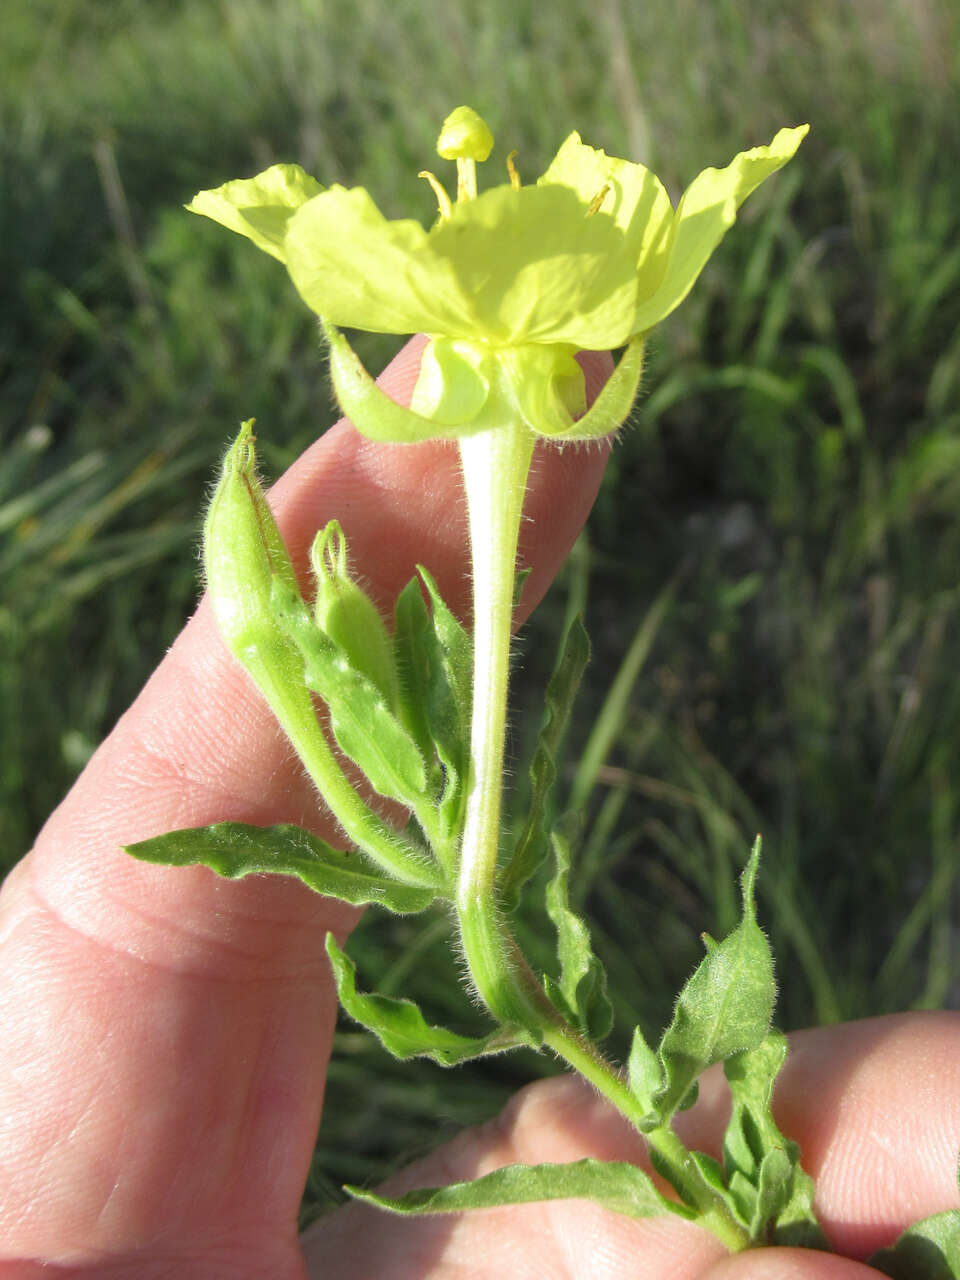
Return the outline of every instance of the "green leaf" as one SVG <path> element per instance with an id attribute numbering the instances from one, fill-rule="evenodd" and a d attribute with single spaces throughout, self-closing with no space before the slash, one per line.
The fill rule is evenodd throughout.
<path id="1" fill-rule="evenodd" d="M 950 1210 L 929 1217 L 915 1224 L 902 1234 L 892 1248 L 880 1251 L 869 1259 L 868 1265 L 895 1280 L 960 1280 L 960 1210 Z"/>
<path id="2" fill-rule="evenodd" d="M 755 1242 L 821 1248 L 827 1245 L 813 1210 L 813 1181 L 800 1165 L 800 1147 L 784 1137 L 773 1118 L 772 1103 L 775 1081 L 786 1059 L 788 1048 L 786 1037 L 772 1030 L 756 1048 L 729 1058 L 723 1065 L 734 1103 L 724 1138 L 724 1159 L 731 1191 Z"/>
<path id="3" fill-rule="evenodd" d="M 341 1004 L 350 1017 L 375 1034 L 390 1053 L 401 1060 L 424 1055 L 446 1068 L 474 1058 L 501 1052 L 531 1043 L 530 1038 L 520 1029 L 502 1027 L 485 1037 L 467 1037 L 444 1028 L 427 1023 L 417 1005 L 410 1000 L 357 992 L 355 966 L 337 944 L 332 934 L 327 933 L 326 947 L 331 963 Z"/>
<path id="4" fill-rule="evenodd" d="M 432 653 L 432 620 L 424 600 L 419 581 L 416 577 L 408 582 L 395 603 L 393 646 L 398 682 L 398 714 L 405 727 L 415 740 L 434 780 L 433 790 L 438 794 L 442 787 L 442 775 L 428 721 L 427 704 L 435 696 L 428 687 L 440 669 L 430 661 Z"/>
<path id="5" fill-rule="evenodd" d="M 570 858 L 568 841 L 558 832 L 551 836 L 558 870 L 546 890 L 547 911 L 557 930 L 558 940 L 558 953 L 561 969 L 559 983 L 548 976 L 543 980 L 547 995 L 575 1027 L 593 1041 L 601 1040 L 609 1034 L 613 1021 L 613 1009 L 606 992 L 606 976 L 602 965 L 592 950 L 589 932 L 583 921 L 570 909 L 568 891 Z"/>
<path id="6" fill-rule="evenodd" d="M 522 887 L 538 867 L 546 851 L 548 824 L 548 802 L 558 769 L 557 760 L 572 706 L 590 656 L 589 638 L 579 616 L 572 623 L 567 632 L 559 660 L 547 686 L 544 718 L 530 770 L 532 789 L 530 812 L 513 854 L 499 875 L 498 887 L 504 905 L 509 911 L 517 905 Z"/>
<path id="7" fill-rule="evenodd" d="M 472 697 L 472 642 L 466 631 L 442 599 L 434 579 L 421 565 L 417 567 L 430 598 L 429 627 L 423 631 L 421 638 L 422 659 L 426 660 L 413 695 L 422 697 L 426 715 L 426 728 L 444 772 L 444 787 L 439 806 L 440 817 L 448 833 L 455 838 L 460 832 L 466 793 L 466 781 L 469 764 Z"/>
<path id="8" fill-rule="evenodd" d="M 426 786 L 425 766 L 416 743 L 390 709 L 380 689 L 366 676 L 352 665 L 348 654 L 317 628 L 301 599 L 278 581 L 272 596 L 274 611 L 280 625 L 299 650 L 304 663 L 304 678 L 308 687 L 321 696 L 329 709 L 331 728 L 339 745 L 346 755 L 358 765 L 378 793 L 410 806 L 423 796 Z"/>
<path id="9" fill-rule="evenodd" d="M 758 839 L 742 876 L 743 917 L 736 929 L 719 944 L 706 937 L 707 954 L 679 995 L 672 1020 L 658 1048 L 666 1082 L 654 1101 L 664 1124 L 669 1120 L 701 1073 L 711 1064 L 759 1045 L 768 1033 L 775 997 L 771 950 L 755 919 L 754 888 L 760 850 Z"/>
<path id="10" fill-rule="evenodd" d="M 202 864 L 225 878 L 236 879 L 252 874 L 281 874 L 297 877 L 317 892 L 355 905 L 374 903 L 400 914 L 423 911 L 434 898 L 433 890 L 402 884 L 369 868 L 359 853 L 338 851 L 308 831 L 288 824 L 263 828 L 236 822 L 225 822 L 205 827 L 175 831 L 128 846 L 126 852 L 144 861 L 173 866 Z"/>
<path id="11" fill-rule="evenodd" d="M 644 1107 L 652 1112 L 654 1095 L 663 1087 L 663 1072 L 659 1057 L 648 1044 L 640 1027 L 635 1027 L 628 1063 L 628 1082 L 631 1091 Z"/>
<path id="12" fill-rule="evenodd" d="M 695 1212 L 663 1196 L 645 1173 L 634 1165 L 586 1158 L 569 1164 L 513 1165 L 502 1168 L 474 1180 L 439 1188 L 423 1188 L 392 1199 L 355 1186 L 344 1188 L 351 1196 L 398 1214 L 432 1214 L 561 1199 L 589 1199 L 614 1212 L 637 1218 L 671 1214 L 687 1219 L 695 1218 Z"/>

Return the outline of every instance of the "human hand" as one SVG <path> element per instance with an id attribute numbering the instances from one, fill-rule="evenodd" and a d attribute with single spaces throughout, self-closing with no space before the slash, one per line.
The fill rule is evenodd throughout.
<path id="1" fill-rule="evenodd" d="M 12 876 L 0 900 L 0 1276 L 177 1277 L 185 1280 L 508 1274 L 698 1276 L 721 1255 L 713 1239 L 679 1223 L 622 1220 L 578 1203 L 508 1209 L 460 1219 L 394 1220 L 357 1206 L 335 1215 L 309 1235 L 305 1260 L 294 1227 L 322 1104 L 323 1079 L 337 1013 L 323 943 L 328 927 L 342 939 L 358 914 L 344 905 L 311 895 L 301 884 L 276 878 L 224 882 L 201 868 L 169 870 L 135 862 L 119 852 L 119 845 L 173 828 L 233 819 L 261 824 L 296 821 L 329 838 L 334 834 L 244 671 L 226 655 L 204 605 Z M 898 1024 L 864 1024 L 846 1031 L 808 1033 L 826 1041 L 833 1059 L 808 1066 L 802 1049 L 786 1070 L 784 1128 L 803 1138 L 810 1169 L 823 1169 L 821 1210 L 838 1243 L 866 1251 L 898 1227 L 954 1202 L 953 1155 L 960 1139 L 960 1085 L 950 1086 L 960 1035 L 956 1019 L 923 1017 L 900 1034 Z M 287 540 L 301 559 L 314 529 L 335 513 L 345 526 L 357 565 L 376 598 L 387 604 L 412 574 L 415 561 L 428 563 L 450 605 L 467 608 L 466 543 L 458 500 L 457 453 L 443 445 L 376 447 L 342 424 L 323 437 L 277 486 L 273 496 Z M 641 1157 L 640 1145 L 590 1094 L 569 1080 L 535 1086 L 522 1094 L 499 1125 L 465 1137 L 411 1176 L 446 1181 L 520 1157 L 540 1161 L 590 1155 Z M 527 510 L 525 558 L 535 568 L 523 597 L 532 604 L 543 591 L 585 517 L 602 470 L 601 454 L 546 451 L 536 469 Z M 865 1178 L 858 1191 L 842 1176 L 851 1152 L 876 1170 L 878 1144 L 896 1126 L 889 1116 L 917 1115 L 895 1186 L 890 1163 Z M 923 1108 L 914 1098 L 900 1111 L 889 1111 L 894 1090 L 907 1088 L 904 1055 L 918 1054 L 932 1085 Z M 410 394 L 418 358 L 415 343 L 393 365 L 385 383 L 398 398 Z M 851 1102 L 843 1082 L 881 1079 L 865 1103 L 862 1087 Z M 809 1276 L 858 1274 L 855 1264 L 815 1258 L 846 1271 L 802 1271 Z M 694 1114 L 713 1132 L 717 1122 L 708 1104 Z M 749 1269 L 762 1254 L 728 1264 Z M 871 1040 L 863 1028 L 890 1025 Z"/>

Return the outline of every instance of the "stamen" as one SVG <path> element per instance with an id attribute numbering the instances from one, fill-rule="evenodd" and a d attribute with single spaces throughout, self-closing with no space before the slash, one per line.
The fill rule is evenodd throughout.
<path id="1" fill-rule="evenodd" d="M 436 196 L 440 217 L 443 221 L 449 219 L 452 213 L 452 205 L 448 194 L 438 179 L 432 172 L 424 170 L 418 173 L 418 177 L 427 180 Z"/>
<path id="2" fill-rule="evenodd" d="M 520 176 L 514 162 L 518 152 L 514 150 L 508 154 L 506 161 L 506 165 L 508 172 L 511 187 L 516 190 L 520 189 L 522 184 Z"/>
<path id="3" fill-rule="evenodd" d="M 607 183 L 603 187 L 592 199 L 586 213 L 587 217 L 593 216 L 599 211 L 604 200 L 611 188 L 611 184 Z"/>

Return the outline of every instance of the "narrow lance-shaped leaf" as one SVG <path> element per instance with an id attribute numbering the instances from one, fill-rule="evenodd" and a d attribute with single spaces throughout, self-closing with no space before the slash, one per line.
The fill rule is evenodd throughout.
<path id="1" fill-rule="evenodd" d="M 356 970 L 352 962 L 337 944 L 332 934 L 327 934 L 326 947 L 333 971 L 341 1004 L 350 1017 L 375 1034 L 387 1050 L 400 1060 L 424 1055 L 442 1066 L 449 1067 L 477 1057 L 489 1055 L 532 1043 L 531 1039 L 522 1029 L 501 1027 L 486 1037 L 467 1037 L 442 1027 L 428 1024 L 415 1002 L 373 993 L 361 995 L 356 988 Z"/>
<path id="2" fill-rule="evenodd" d="M 561 968 L 559 982 L 546 975 L 543 986 L 551 1000 L 576 1028 L 593 1040 L 600 1040 L 609 1034 L 613 1020 L 613 1009 L 606 992 L 606 976 L 602 965 L 592 950 L 589 932 L 583 921 L 570 909 L 568 887 L 570 859 L 568 841 L 557 831 L 552 837 L 557 869 L 546 891 L 546 908 L 557 930 L 559 959 Z"/>
<path id="3" fill-rule="evenodd" d="M 126 851 L 140 860 L 171 866 L 203 864 L 223 877 L 235 879 L 254 874 L 268 873 L 295 876 L 318 893 L 356 905 L 375 903 L 401 915 L 424 910 L 435 897 L 432 890 L 399 883 L 370 868 L 359 853 L 338 851 L 310 832 L 288 823 L 264 828 L 236 822 L 225 822 L 205 827 L 175 831 L 128 846 Z"/>
<path id="4" fill-rule="evenodd" d="M 740 925 L 719 944 L 707 939 L 707 954 L 680 993 L 671 1022 L 658 1048 L 666 1082 L 654 1101 L 663 1123 L 679 1108 L 700 1075 L 709 1065 L 760 1044 L 769 1031 L 775 996 L 771 951 L 755 915 L 754 888 L 761 844 L 758 837 L 741 879 L 743 914 Z"/>
<path id="5" fill-rule="evenodd" d="M 560 658 L 548 684 L 545 697 L 545 713 L 530 771 L 532 788 L 530 812 L 513 854 L 499 875 L 499 888 L 502 902 L 508 910 L 517 904 L 522 887 L 538 867 L 546 851 L 549 797 L 557 775 L 559 751 L 567 726 L 571 709 L 590 656 L 589 638 L 581 620 L 577 616 L 567 631 Z"/>
<path id="6" fill-rule="evenodd" d="M 639 1219 L 668 1214 L 690 1219 L 696 1216 L 694 1211 L 663 1196 L 645 1173 L 634 1165 L 587 1158 L 567 1164 L 510 1165 L 476 1179 L 440 1188 L 424 1188 L 393 1198 L 352 1186 L 344 1188 L 352 1196 L 397 1214 L 434 1214 L 560 1199 L 589 1199 L 614 1212 Z"/>
<path id="7" fill-rule="evenodd" d="M 380 689 L 366 676 L 352 666 L 346 653 L 318 629 L 301 599 L 278 583 L 273 594 L 273 607 L 279 623 L 292 640 L 302 656 L 307 686 L 322 697 L 329 710 L 331 727 L 340 747 L 363 771 L 377 792 L 408 805 L 416 802 L 424 793 L 426 782 L 424 763 L 414 741 L 391 711 Z"/>

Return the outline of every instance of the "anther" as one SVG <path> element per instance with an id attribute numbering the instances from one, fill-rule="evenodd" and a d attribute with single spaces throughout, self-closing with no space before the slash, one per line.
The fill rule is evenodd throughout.
<path id="1" fill-rule="evenodd" d="M 506 159 L 506 165 L 508 172 L 511 187 L 516 190 L 520 189 L 522 185 L 521 179 L 514 162 L 518 152 L 514 149 L 508 155 Z"/>
<path id="2" fill-rule="evenodd" d="M 587 217 L 593 216 L 599 211 L 604 200 L 611 188 L 608 182 L 592 199 L 586 213 Z"/>

